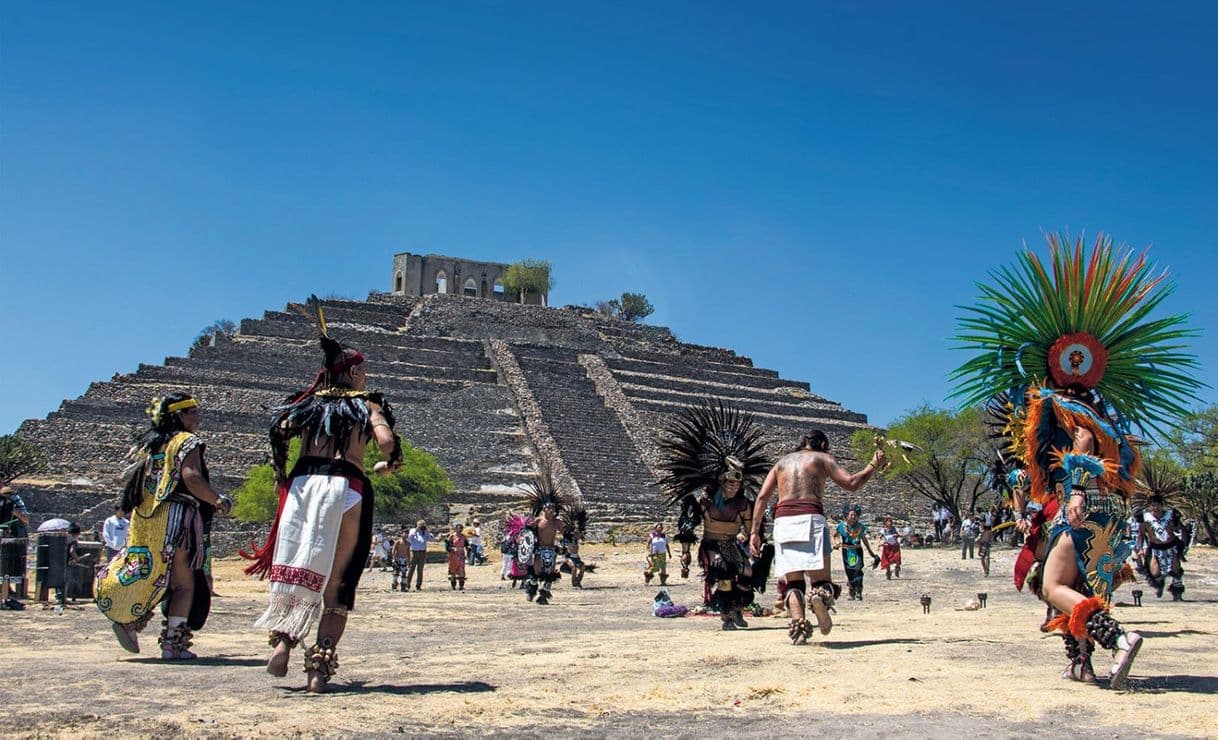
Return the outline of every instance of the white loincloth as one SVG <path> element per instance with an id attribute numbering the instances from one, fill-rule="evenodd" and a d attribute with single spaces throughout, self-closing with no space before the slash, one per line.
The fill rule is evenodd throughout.
<path id="1" fill-rule="evenodd" d="M 339 532 L 347 496 L 351 492 L 349 479 L 342 476 L 300 475 L 293 478 L 281 512 L 270 575 L 270 605 L 254 626 L 284 633 L 297 638 L 305 636 L 322 612 L 324 591 L 331 574 L 335 557 Z"/>
<path id="2" fill-rule="evenodd" d="M 775 520 L 775 551 L 774 570 L 777 575 L 784 576 L 791 573 L 820 570 L 826 567 L 827 562 L 826 557 L 829 550 L 829 533 L 824 515 L 807 514 L 788 517 L 781 517 Z"/>

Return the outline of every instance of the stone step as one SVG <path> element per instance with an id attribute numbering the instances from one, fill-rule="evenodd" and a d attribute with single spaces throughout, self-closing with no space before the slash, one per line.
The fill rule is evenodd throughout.
<path id="1" fill-rule="evenodd" d="M 244 366 L 205 364 L 186 358 L 170 358 L 173 364 L 163 366 L 141 365 L 134 374 L 118 376 L 112 381 L 117 383 L 148 380 L 172 385 L 179 389 L 193 387 L 201 380 L 207 385 L 270 390 L 284 397 L 297 393 L 313 381 L 309 376 L 299 377 L 271 374 L 262 366 L 255 366 L 247 370 Z M 416 398 L 421 402 L 427 402 L 438 394 L 444 394 L 467 387 L 470 381 L 415 377 L 402 377 L 376 372 L 369 372 L 369 387 L 383 393 L 393 402 L 399 399 Z"/>
<path id="2" fill-rule="evenodd" d="M 680 376 L 617 369 L 610 372 L 623 388 L 640 388 L 662 390 L 695 395 L 717 395 L 722 397 L 749 398 L 765 402 L 802 403 L 822 404 L 827 407 L 841 407 L 839 404 L 812 393 L 797 385 L 782 385 L 774 387 L 762 387 L 720 382 L 690 373 Z"/>
<path id="3" fill-rule="evenodd" d="M 432 336 L 413 336 L 394 331 L 365 331 L 349 328 L 333 332 L 336 339 L 366 352 L 370 350 L 396 351 L 402 355 L 416 349 L 428 349 L 477 356 L 484 355 L 481 342 Z M 244 319 L 241 324 L 240 334 L 244 337 L 258 337 L 293 340 L 316 343 L 317 329 L 302 317 L 291 314 L 273 314 L 281 318 L 273 319 Z"/>
<path id="4" fill-rule="evenodd" d="M 819 413 L 798 415 L 776 414 L 765 411 L 751 411 L 747 406 L 742 404 L 743 409 L 751 412 L 759 422 L 768 425 L 799 427 L 814 427 L 826 429 L 851 430 L 871 428 L 865 421 L 833 418 Z M 646 399 L 634 399 L 631 403 L 640 411 L 657 413 L 666 415 L 675 413 L 681 408 L 689 406 L 686 404 Z"/>
<path id="5" fill-rule="evenodd" d="M 605 407 L 583 367 L 577 363 L 578 354 L 574 351 L 528 347 L 513 347 L 527 384 L 541 408 L 543 417 L 568 469 L 578 482 L 585 501 L 590 503 L 619 501 L 647 485 L 651 477 L 616 414 Z"/>
<path id="6" fill-rule="evenodd" d="M 709 393 L 692 394 L 634 385 L 623 386 L 624 394 L 632 401 L 657 401 L 689 406 L 699 405 L 706 398 L 716 398 L 728 401 L 743 411 L 751 413 L 765 413 L 780 416 L 834 419 L 866 424 L 866 416 L 845 410 L 839 405 L 808 402 L 800 402 L 794 399 L 787 401 L 773 396 L 771 400 L 762 400 L 755 397 L 740 397 L 729 394 Z"/>
<path id="7" fill-rule="evenodd" d="M 774 371 L 755 367 L 751 359 L 741 356 L 730 350 L 678 342 L 673 352 L 659 352 L 640 349 L 631 349 L 621 353 L 622 357 L 629 360 L 647 361 L 668 364 L 676 363 L 697 366 L 706 366 L 713 370 L 742 374 L 763 375 L 773 377 L 779 375 Z"/>
<path id="8" fill-rule="evenodd" d="M 809 387 L 807 383 L 779 378 L 775 375 L 728 372 L 723 372 L 704 367 L 698 367 L 675 363 L 664 364 L 655 362 L 606 357 L 605 362 L 615 374 L 622 370 L 649 376 L 665 376 L 679 379 L 698 380 L 770 390 L 778 388 L 792 388 L 808 391 Z"/>

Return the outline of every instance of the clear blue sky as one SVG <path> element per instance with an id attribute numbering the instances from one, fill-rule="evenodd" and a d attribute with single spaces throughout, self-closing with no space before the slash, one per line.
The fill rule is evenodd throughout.
<path id="1" fill-rule="evenodd" d="M 34 3 L 3 0 L 0 9 L 0 434 L 52 411 L 95 381 L 182 353 L 199 329 L 217 319 L 251 317 L 314 293 L 359 296 L 388 287 L 392 253 L 432 251 L 486 260 L 550 259 L 555 267 L 554 304 L 584 303 L 630 290 L 646 293 L 657 309 L 650 322 L 670 326 L 682 340 L 730 347 L 883 424 L 922 402 L 944 404 L 947 372 L 962 359 L 950 346 L 958 305 L 975 297 L 974 281 L 1050 229 L 1105 230 L 1171 266 L 1180 286 L 1168 308 L 1192 313 L 1205 382 L 1218 387 L 1218 256 L 1218 61 L 1213 38 L 1218 12 L 1213 4 L 1016 3 L 345 3 Z"/>

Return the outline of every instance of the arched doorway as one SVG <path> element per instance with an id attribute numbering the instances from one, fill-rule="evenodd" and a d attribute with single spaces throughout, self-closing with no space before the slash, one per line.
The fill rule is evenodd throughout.
<path id="1" fill-rule="evenodd" d="M 500 278 L 496 278 L 493 285 L 492 293 L 492 297 L 498 300 L 505 300 L 505 291 L 502 279 Z"/>
<path id="2" fill-rule="evenodd" d="M 435 282 L 435 292 L 441 294 L 448 293 L 448 285 L 446 271 L 441 270 L 436 273 Z"/>
<path id="3" fill-rule="evenodd" d="M 401 273 L 397 273 L 395 277 L 394 288 L 394 292 L 399 294 L 403 292 L 403 278 Z"/>
<path id="4" fill-rule="evenodd" d="M 463 286 L 463 294 L 468 297 L 477 297 L 478 293 L 477 284 L 473 278 L 467 278 Z"/>

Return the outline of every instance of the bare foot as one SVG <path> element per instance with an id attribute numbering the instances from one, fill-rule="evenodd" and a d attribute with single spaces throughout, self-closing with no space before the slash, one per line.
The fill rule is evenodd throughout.
<path id="1" fill-rule="evenodd" d="M 326 676 L 321 671 L 309 671 L 307 675 L 307 691 L 310 693 L 320 694 L 325 693 L 328 680 Z"/>
<path id="2" fill-rule="evenodd" d="M 281 678 L 287 675 L 288 669 L 288 665 L 290 658 L 291 648 L 286 641 L 281 641 L 275 648 L 266 666 L 266 670 L 270 675 Z"/>

